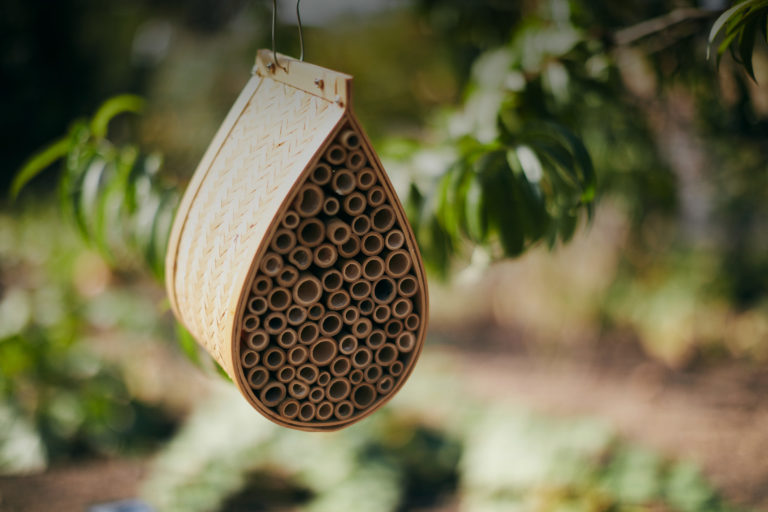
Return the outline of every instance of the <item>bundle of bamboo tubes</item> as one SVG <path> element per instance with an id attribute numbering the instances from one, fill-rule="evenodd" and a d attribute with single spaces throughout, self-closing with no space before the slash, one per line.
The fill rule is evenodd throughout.
<path id="1" fill-rule="evenodd" d="M 173 311 L 227 372 L 252 405 L 270 419 L 285 426 L 307 430 L 334 430 L 355 422 L 382 405 L 403 385 L 420 353 L 426 326 L 427 300 L 424 273 L 415 240 L 389 180 L 350 108 L 351 77 L 281 56 L 277 67 L 271 65 L 273 55 L 260 51 L 257 59 L 256 76 L 244 90 L 202 161 L 186 193 L 175 220 L 166 262 L 167 286 Z"/>
<path id="2" fill-rule="evenodd" d="M 242 319 L 240 359 L 250 389 L 262 404 L 285 421 L 314 425 L 344 424 L 367 412 L 395 390 L 414 362 L 424 306 L 417 296 L 420 287 L 406 235 L 372 162 L 367 158 L 358 133 L 347 123 L 310 171 L 268 243 L 268 250 L 262 257 Z"/>

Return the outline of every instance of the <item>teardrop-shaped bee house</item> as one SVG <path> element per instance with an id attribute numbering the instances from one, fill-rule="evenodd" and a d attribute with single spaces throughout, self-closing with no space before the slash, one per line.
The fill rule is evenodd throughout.
<path id="1" fill-rule="evenodd" d="M 277 54 L 276 66 L 272 51 L 260 50 L 253 75 L 229 113 L 199 165 L 182 200 L 172 230 L 166 262 L 166 285 L 174 313 L 230 376 L 250 404 L 275 423 L 302 430 L 336 430 L 362 419 L 393 397 L 410 374 L 422 348 L 427 322 L 427 288 L 420 254 L 402 208 L 376 154 L 350 108 L 352 77 Z"/>

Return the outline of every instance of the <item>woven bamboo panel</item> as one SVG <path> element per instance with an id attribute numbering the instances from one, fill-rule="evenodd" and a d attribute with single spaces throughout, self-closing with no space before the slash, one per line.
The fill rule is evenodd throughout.
<path id="1" fill-rule="evenodd" d="M 420 255 L 400 205 L 378 159 L 350 108 L 351 77 L 279 55 L 279 66 L 271 66 L 272 54 L 260 51 L 254 77 L 249 81 L 205 154 L 185 194 L 174 223 L 166 263 L 166 283 L 173 311 L 184 325 L 228 373 L 249 402 L 265 416 L 281 424 L 303 430 L 333 430 L 355 422 L 382 405 L 403 385 L 420 353 L 426 327 L 426 286 Z M 322 308 L 322 316 L 311 318 Z"/>

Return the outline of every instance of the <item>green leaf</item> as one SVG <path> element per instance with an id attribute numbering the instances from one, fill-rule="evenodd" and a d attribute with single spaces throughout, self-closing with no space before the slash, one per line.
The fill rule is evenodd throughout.
<path id="1" fill-rule="evenodd" d="M 470 179 L 464 203 L 467 233 L 476 243 L 483 243 L 487 237 L 488 225 L 482 179 L 480 176 L 475 176 Z"/>
<path id="2" fill-rule="evenodd" d="M 93 135 L 100 139 L 106 137 L 109 123 L 115 116 L 127 112 L 138 113 L 142 111 L 145 105 L 145 101 L 141 97 L 131 94 L 123 94 L 109 99 L 102 104 L 92 118 L 90 127 Z"/>
<path id="3" fill-rule="evenodd" d="M 58 160 L 66 156 L 70 148 L 70 137 L 65 137 L 55 141 L 28 159 L 17 173 L 10 187 L 10 195 L 11 199 L 16 199 L 22 188 L 31 180 L 41 172 Z"/>
<path id="4" fill-rule="evenodd" d="M 175 326 L 176 335 L 180 348 L 190 361 L 199 366 L 201 362 L 199 348 L 199 346 L 194 338 L 184 326 L 180 323 L 176 321 Z"/>

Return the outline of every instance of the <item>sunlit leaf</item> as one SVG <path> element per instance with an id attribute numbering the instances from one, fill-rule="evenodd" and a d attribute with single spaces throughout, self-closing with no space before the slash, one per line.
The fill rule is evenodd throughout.
<path id="1" fill-rule="evenodd" d="M 102 104 L 92 118 L 90 127 L 93 135 L 98 138 L 102 138 L 106 137 L 109 122 L 116 116 L 122 113 L 129 112 L 137 113 L 143 110 L 145 102 L 141 97 L 131 94 L 125 94 L 110 98 Z"/>
<path id="2" fill-rule="evenodd" d="M 58 160 L 64 157 L 70 149 L 70 137 L 65 137 L 54 142 L 28 159 L 18 172 L 14 178 L 10 188 L 10 195 L 12 199 L 16 198 L 23 187 L 31 180 L 41 172 Z"/>

